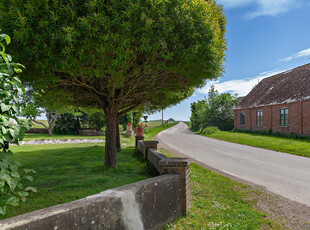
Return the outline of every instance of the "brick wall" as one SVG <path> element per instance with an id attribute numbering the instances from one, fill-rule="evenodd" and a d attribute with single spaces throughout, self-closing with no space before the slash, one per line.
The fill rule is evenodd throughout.
<path id="1" fill-rule="evenodd" d="M 302 135 L 310 135 L 310 100 L 306 101 L 298 102 L 287 104 L 276 105 L 270 106 L 266 106 L 249 109 L 238 109 L 234 110 L 234 114 L 235 128 L 238 129 L 264 130 L 268 131 L 270 129 L 274 132 L 280 132 L 286 134 L 294 133 Z M 280 127 L 280 108 L 288 108 L 289 112 L 288 120 L 288 127 Z M 262 126 L 258 126 L 256 118 L 258 109 L 263 112 L 263 122 Z M 240 125 L 240 112 L 245 112 L 245 125 Z"/>
<path id="2" fill-rule="evenodd" d="M 165 155 L 157 151 L 157 147 L 158 141 L 144 141 L 142 137 L 136 136 L 136 146 L 143 155 L 145 159 L 149 161 L 156 169 L 160 174 L 176 174 L 180 175 L 180 188 L 181 196 L 182 213 L 185 217 L 190 207 L 190 183 L 189 164 L 187 158 L 169 158 Z"/>

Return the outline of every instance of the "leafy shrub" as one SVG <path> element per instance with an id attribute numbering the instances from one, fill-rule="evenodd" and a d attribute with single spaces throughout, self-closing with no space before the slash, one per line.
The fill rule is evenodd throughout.
<path id="1" fill-rule="evenodd" d="M 207 134 L 208 135 L 221 131 L 217 128 L 219 127 L 211 126 L 210 127 L 206 127 L 200 132 L 203 134 Z"/>
<path id="2" fill-rule="evenodd" d="M 101 130 L 105 125 L 105 116 L 103 112 L 88 113 L 82 112 L 78 112 L 78 114 L 68 113 L 66 113 L 60 114 L 56 122 L 55 129 L 55 133 L 60 134 L 77 134 L 79 129 L 85 128 L 90 129 Z"/>
<path id="3" fill-rule="evenodd" d="M 87 128 L 91 129 L 100 130 L 104 127 L 105 127 L 105 116 L 103 112 L 97 112 L 89 114 L 89 113 L 82 112 L 82 116 L 79 118 L 81 125 L 82 128 Z"/>
<path id="4" fill-rule="evenodd" d="M 36 192 L 36 189 L 32 187 L 25 188 L 22 183 L 23 180 L 33 181 L 33 177 L 29 175 L 35 172 L 32 170 L 24 170 L 25 175 L 21 175 L 18 171 L 19 167 L 21 166 L 19 162 L 13 160 L 12 153 L 9 149 L 9 145 L 13 143 L 18 144 L 20 140 L 22 140 L 26 130 L 30 128 L 31 123 L 26 123 L 18 119 L 20 112 L 19 96 L 20 96 L 26 92 L 16 74 L 22 72 L 22 65 L 17 63 L 12 63 L 12 57 L 5 53 L 5 46 L 10 43 L 10 37 L 4 34 L 0 34 L 0 48 L 1 46 L 0 55 L 0 214 L 5 215 L 7 207 L 10 205 L 17 206 L 20 201 L 25 201 L 30 191 Z"/>
<path id="5" fill-rule="evenodd" d="M 80 124 L 78 118 L 71 113 L 62 113 L 64 114 L 60 114 L 56 122 L 54 132 L 58 134 L 77 134 L 78 130 L 79 128 L 80 130 Z"/>
<path id="6" fill-rule="evenodd" d="M 224 93 L 220 94 L 212 85 L 210 91 L 209 89 L 208 97 L 203 100 L 199 100 L 196 102 L 191 103 L 191 121 L 193 130 L 197 130 L 202 129 L 209 126 L 215 126 L 222 131 L 231 131 L 234 127 L 234 121 L 233 108 L 238 101 L 237 95 L 232 95 L 228 93 Z"/>

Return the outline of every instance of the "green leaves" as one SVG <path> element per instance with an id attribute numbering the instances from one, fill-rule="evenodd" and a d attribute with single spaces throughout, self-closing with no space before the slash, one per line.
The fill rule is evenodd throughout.
<path id="1" fill-rule="evenodd" d="M 16 75 L 22 72 L 23 65 L 12 62 L 12 57 L 5 53 L 5 46 L 11 42 L 10 37 L 0 33 L 0 46 L 2 50 L 0 53 L 0 214 L 5 215 L 8 205 L 17 206 L 20 200 L 25 201 L 30 192 L 36 192 L 36 188 L 28 187 L 25 190 L 21 181 L 26 180 L 33 181 L 33 170 L 26 170 L 23 176 L 18 172 L 19 167 L 21 166 L 19 162 L 14 161 L 12 157 L 12 153 L 9 149 L 9 145 L 12 143 L 18 144 L 18 141 L 21 140 L 24 134 L 27 129 L 28 125 L 17 118 L 19 115 L 20 110 L 19 97 L 24 94 L 25 90 L 19 79 Z"/>
<path id="2" fill-rule="evenodd" d="M 35 192 L 36 194 L 37 190 L 37 189 L 33 187 L 28 187 L 24 190 L 27 191 Z"/>
<path id="3" fill-rule="evenodd" d="M 36 171 L 29 169 L 24 169 L 25 175 L 21 176 L 18 171 L 20 164 L 12 159 L 10 152 L 0 152 L 0 192 L 1 196 L 0 205 L 0 214 L 5 215 L 7 207 L 10 205 L 15 206 L 19 205 L 19 202 L 22 201 L 24 202 L 31 192 L 37 192 L 36 188 L 32 187 L 28 187 L 24 188 L 22 181 L 26 180 L 33 181 L 33 175 Z"/>
<path id="4" fill-rule="evenodd" d="M 0 214 L 5 215 L 6 214 L 6 210 L 7 206 L 5 205 L 1 206 L 0 207 Z"/>
<path id="5" fill-rule="evenodd" d="M 3 113 L 9 111 L 10 109 L 10 107 L 4 103 L 1 103 L 0 108 L 1 108 L 1 112 Z"/>
<path id="6" fill-rule="evenodd" d="M 11 40 L 9 36 L 5 34 L 0 34 L 0 42 L 4 40 L 6 41 L 6 45 L 10 44 Z"/>

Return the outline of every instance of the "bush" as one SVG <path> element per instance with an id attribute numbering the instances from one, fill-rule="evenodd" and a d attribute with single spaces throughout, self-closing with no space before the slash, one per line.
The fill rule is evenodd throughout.
<path id="1" fill-rule="evenodd" d="M 208 135 L 221 131 L 217 128 L 219 127 L 211 126 L 210 127 L 206 127 L 200 132 L 203 134 L 207 134 Z"/>
<path id="2" fill-rule="evenodd" d="M 63 113 L 65 114 L 60 114 L 56 122 L 55 128 L 54 132 L 58 134 L 77 134 L 79 129 L 80 129 L 80 124 L 77 118 L 71 113 Z"/>
<path id="3" fill-rule="evenodd" d="M 79 120 L 81 124 L 81 128 L 84 129 L 84 128 L 97 130 L 98 131 L 105 127 L 105 116 L 103 112 L 88 113 L 82 112 L 82 116 L 79 117 Z"/>
<path id="4" fill-rule="evenodd" d="M 55 129 L 55 133 L 60 134 L 78 134 L 79 130 L 82 129 L 91 129 L 99 131 L 100 130 L 105 126 L 105 117 L 103 112 L 88 113 L 82 112 L 80 113 L 82 114 L 77 115 L 70 113 L 66 113 L 60 114 L 56 122 Z"/>
<path id="5" fill-rule="evenodd" d="M 32 170 L 24 170 L 23 176 L 19 171 L 20 163 L 14 160 L 12 156 L 12 152 L 8 149 L 11 143 L 18 144 L 20 140 L 22 140 L 26 130 L 30 128 L 31 123 L 26 123 L 18 119 L 20 112 L 20 101 L 19 96 L 23 95 L 26 92 L 17 76 L 18 73 L 22 72 L 21 67 L 24 67 L 20 64 L 12 63 L 12 57 L 5 53 L 5 45 L 10 44 L 10 37 L 4 34 L 0 34 L 0 115 L 0 175 L 0 214 L 5 215 L 7 207 L 11 205 L 15 206 L 19 205 L 20 201 L 24 202 L 31 191 L 36 192 L 36 189 L 32 187 L 24 187 L 22 183 L 23 180 L 33 180 L 33 176 L 29 175 L 35 172 Z"/>

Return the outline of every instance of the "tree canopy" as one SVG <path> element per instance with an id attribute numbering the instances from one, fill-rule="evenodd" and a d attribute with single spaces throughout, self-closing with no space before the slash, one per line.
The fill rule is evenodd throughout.
<path id="1" fill-rule="evenodd" d="M 209 97 L 199 101 L 191 103 L 191 119 L 192 127 L 196 130 L 203 129 L 208 126 L 215 126 L 222 130 L 232 130 L 234 126 L 234 121 L 233 108 L 237 103 L 237 94 L 233 95 L 229 93 L 224 93 L 220 94 L 212 85 L 209 91 L 208 96 Z"/>
<path id="2" fill-rule="evenodd" d="M 70 1 L 0 0 L 0 26 L 5 32 L 14 34 L 14 46 L 11 52 L 27 66 L 27 72 L 23 75 L 23 79 L 36 85 L 44 88 L 47 98 L 63 97 L 65 103 L 86 107 L 95 107 L 103 109 L 106 115 L 106 152 L 105 165 L 117 167 L 115 147 L 116 125 L 118 117 L 135 108 L 145 104 L 160 106 L 174 104 L 189 96 L 195 87 L 200 87 L 204 85 L 206 79 L 215 79 L 221 75 L 226 48 L 225 33 L 225 18 L 222 8 L 212 0 L 108 0 L 104 1 L 82 0 Z"/>

